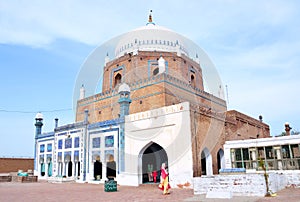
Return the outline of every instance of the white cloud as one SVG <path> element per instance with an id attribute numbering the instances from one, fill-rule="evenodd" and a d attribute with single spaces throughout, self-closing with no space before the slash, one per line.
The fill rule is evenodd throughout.
<path id="1" fill-rule="evenodd" d="M 1 30 L 0 37 L 0 43 L 13 43 L 37 46 L 41 46 L 46 45 L 54 41 L 58 38 L 64 38 L 77 41 L 91 45 L 96 45 L 109 39 L 116 35 L 133 29 L 145 22 L 150 8 L 154 10 L 154 20 L 159 24 L 167 25 L 192 39 L 203 38 L 207 37 L 211 40 L 217 40 L 216 38 L 226 38 L 228 42 L 234 33 L 240 35 L 246 32 L 256 30 L 257 25 L 262 25 L 274 26 L 286 23 L 294 14 L 297 9 L 294 3 L 278 1 L 239 1 L 235 0 L 223 1 L 189 1 L 188 5 L 185 1 L 177 1 L 176 3 L 172 1 L 152 1 L 139 5 L 140 1 L 121 2 L 117 1 L 73 1 L 69 0 L 63 1 L 38 1 L 34 0 L 30 1 L 20 0 L 22 1 L 4 1 L 0 2 L 0 26 Z M 174 14 L 170 18 L 170 11 Z"/>
<path id="2" fill-rule="evenodd" d="M 152 1 L 73 1 L 69 0 L 61 1 L 29 1 L 22 0 L 18 1 L 0 1 L 0 43 L 11 44 L 19 44 L 37 47 L 46 47 L 58 39 L 66 39 L 94 46 L 125 32 L 145 24 L 149 9 L 153 9 L 154 21 L 158 24 L 168 27 L 188 37 L 205 49 L 214 60 L 216 66 L 225 82 L 229 87 L 229 96 L 233 107 L 256 117 L 263 110 L 271 116 L 278 114 L 291 114 L 293 110 L 298 113 L 299 109 L 293 100 L 299 100 L 299 83 L 296 77 L 299 73 L 300 37 L 299 12 L 300 6 L 298 1 L 264 0 L 242 1 L 238 0 L 190 1 L 175 1 L 171 0 L 161 1 L 156 0 Z M 284 93 L 287 88 L 290 100 L 285 98 Z M 278 103 L 287 105 L 286 109 L 278 107 Z"/>
<path id="3" fill-rule="evenodd" d="M 38 46 L 44 46 L 59 38 L 63 38 L 80 42 L 92 45 L 96 45 L 104 39 L 109 39 L 112 33 L 119 33 L 115 29 L 126 30 L 126 20 L 124 20 L 123 12 L 119 12 L 117 7 L 114 9 L 114 4 L 110 5 L 102 1 L 97 2 L 71 1 L 31 1 L 31 4 L 26 1 L 7 1 L 5 2 L 1 2 L 0 11 L 0 33 L 0 43 L 11 43 Z M 110 6 L 113 9 L 106 9 Z M 121 23 L 123 19 L 125 23 Z"/>

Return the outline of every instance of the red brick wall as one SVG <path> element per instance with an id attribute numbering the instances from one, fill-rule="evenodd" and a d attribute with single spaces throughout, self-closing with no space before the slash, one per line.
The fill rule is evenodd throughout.
<path id="1" fill-rule="evenodd" d="M 253 118 L 235 110 L 231 110 L 226 112 L 226 126 L 225 124 L 226 131 L 226 140 L 239 140 L 250 139 L 263 138 L 270 137 L 270 130 L 269 126 L 265 123 Z"/>
<path id="2" fill-rule="evenodd" d="M 21 170 L 28 172 L 26 171 L 28 170 L 33 170 L 34 168 L 34 159 L 32 158 L 0 158 L 0 173 L 18 172 L 16 171 Z"/>

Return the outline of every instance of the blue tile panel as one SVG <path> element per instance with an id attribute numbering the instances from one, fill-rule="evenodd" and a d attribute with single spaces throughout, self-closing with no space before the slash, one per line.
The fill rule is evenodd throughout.
<path id="1" fill-rule="evenodd" d="M 114 145 L 114 136 L 106 136 L 105 139 L 105 147 L 113 147 Z"/>

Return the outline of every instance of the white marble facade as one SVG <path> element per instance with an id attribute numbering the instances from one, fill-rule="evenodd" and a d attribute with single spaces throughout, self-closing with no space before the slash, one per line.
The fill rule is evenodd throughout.
<path id="1" fill-rule="evenodd" d="M 125 116 L 125 119 L 112 120 L 93 124 L 78 123 L 57 127 L 54 132 L 40 134 L 36 140 L 36 166 L 35 173 L 41 179 L 47 179 L 55 177 L 62 177 L 78 181 L 97 182 L 104 182 L 110 176 L 117 180 L 119 184 L 135 186 L 148 182 L 146 169 L 149 163 L 153 166 L 153 171 L 157 171 L 157 182 L 159 181 L 160 167 L 163 162 L 167 163 L 170 175 L 170 181 L 171 187 L 188 182 L 192 184 L 193 171 L 192 162 L 190 115 L 189 102 L 179 104 Z M 125 144 L 124 150 L 125 158 L 123 163 L 120 158 L 120 142 L 119 137 L 122 123 L 124 124 Z M 122 162 L 124 165 L 124 170 L 120 169 Z M 50 162 L 53 164 L 49 167 Z"/>

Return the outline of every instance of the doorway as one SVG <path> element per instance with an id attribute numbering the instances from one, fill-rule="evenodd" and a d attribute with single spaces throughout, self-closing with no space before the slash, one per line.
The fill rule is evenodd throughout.
<path id="1" fill-rule="evenodd" d="M 102 163 L 98 160 L 97 159 L 94 163 L 94 179 L 97 180 L 101 180 L 102 178 Z"/>
<path id="2" fill-rule="evenodd" d="M 212 164 L 212 157 L 208 149 L 206 148 L 205 147 L 201 153 L 201 175 L 209 175 L 207 176 L 213 175 Z"/>
<path id="3" fill-rule="evenodd" d="M 223 164 L 225 164 L 224 159 L 224 152 L 221 148 L 218 152 L 217 157 L 218 171 L 219 174 L 219 171 L 222 167 L 223 169 L 225 165 Z"/>
<path id="4" fill-rule="evenodd" d="M 160 181 L 160 170 L 162 163 L 166 163 L 167 168 L 168 166 L 168 159 L 166 151 L 159 145 L 156 143 L 154 143 L 153 142 L 147 145 L 142 153 L 142 166 L 141 173 L 142 183 L 155 183 Z"/>

